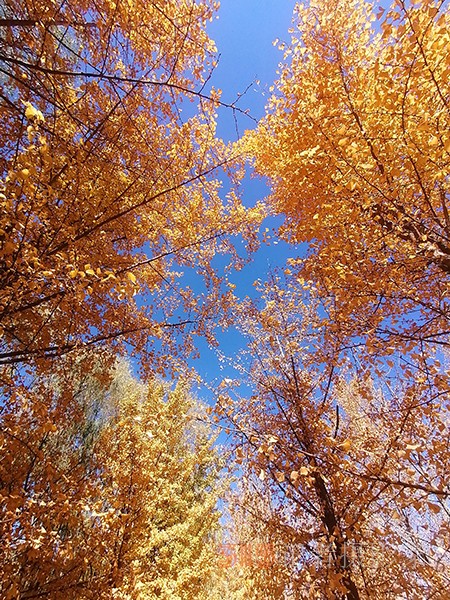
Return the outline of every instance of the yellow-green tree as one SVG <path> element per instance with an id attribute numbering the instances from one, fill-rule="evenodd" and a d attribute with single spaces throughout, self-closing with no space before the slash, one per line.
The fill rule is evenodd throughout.
<path id="1" fill-rule="evenodd" d="M 129 393 L 124 394 L 119 413 L 111 426 L 106 429 L 100 441 L 101 449 L 99 461 L 105 469 L 103 501 L 115 510 L 113 520 L 108 526 L 112 534 L 108 555 L 112 587 L 119 590 L 118 597 L 158 598 L 187 600 L 191 598 L 206 599 L 218 556 L 215 535 L 218 531 L 218 512 L 216 508 L 218 497 L 218 459 L 206 427 L 201 419 L 205 418 L 181 383 L 173 392 L 164 384 L 156 382 L 149 387 L 143 400 Z"/>
<path id="2" fill-rule="evenodd" d="M 135 380 L 123 365 L 119 365 L 108 380 L 99 361 L 95 370 L 87 371 L 87 361 L 66 361 L 70 374 L 62 370 L 51 380 L 39 381 L 28 396 L 25 389 L 18 390 L 13 403 L 4 408 L 1 419 L 0 493 L 2 498 L 0 568 L 2 597 L 9 599 L 52 598 L 56 599 L 164 598 L 178 599 L 207 598 L 217 567 L 216 537 L 219 515 L 216 506 L 220 488 L 218 477 L 220 466 L 209 430 L 204 424 L 204 412 L 182 383 L 172 390 L 165 384 L 155 381 L 145 385 Z"/>
<path id="3" fill-rule="evenodd" d="M 404 349 L 430 343 L 447 345 L 450 226 L 448 210 L 450 154 L 449 119 L 449 61 L 448 48 L 450 11 L 447 3 L 440 0 L 398 0 L 386 11 L 377 3 L 354 0 L 313 0 L 295 6 L 291 43 L 285 47 L 285 59 L 266 115 L 255 134 L 248 136 L 248 150 L 255 159 L 257 171 L 271 180 L 272 192 L 269 201 L 275 211 L 286 216 L 280 235 L 293 242 L 309 242 L 310 255 L 306 261 L 294 255 L 291 261 L 300 277 L 316 288 L 326 307 L 330 337 L 366 339 L 370 350 L 389 353 L 391 344 L 401 344 Z"/>

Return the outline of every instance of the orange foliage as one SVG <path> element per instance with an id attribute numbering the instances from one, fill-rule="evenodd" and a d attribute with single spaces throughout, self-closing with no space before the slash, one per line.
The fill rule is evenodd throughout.
<path id="1" fill-rule="evenodd" d="M 279 235 L 294 243 L 308 242 L 308 257 L 291 256 L 286 274 L 290 283 L 275 280 L 262 289 L 262 308 L 248 305 L 243 309 L 242 326 L 250 338 L 250 357 L 242 371 L 249 372 L 254 391 L 252 397 L 238 401 L 231 410 L 225 397 L 223 412 L 240 432 L 239 444 L 245 449 L 247 473 L 270 498 L 276 517 L 266 524 L 267 532 L 292 544 L 291 591 L 295 597 L 324 598 L 445 598 L 448 594 L 449 455 L 448 450 L 449 388 L 446 350 L 449 330 L 450 221 L 448 212 L 450 163 L 449 54 L 450 10 L 441 0 L 395 1 L 388 11 L 364 0 L 312 0 L 296 5 L 292 35 L 266 115 L 255 132 L 247 134 L 244 144 L 260 175 L 268 177 L 272 190 L 268 200 L 274 211 L 286 217 Z"/>
<path id="2" fill-rule="evenodd" d="M 135 598 L 206 599 L 215 559 L 212 538 L 217 526 L 214 453 L 190 411 L 193 407 L 183 386 L 171 393 L 162 385 L 150 385 L 147 397 L 134 380 L 113 406 L 108 371 L 116 351 L 133 353 L 147 370 L 178 368 L 173 357 L 179 349 L 183 361 L 193 349 L 192 335 L 203 334 L 213 343 L 213 330 L 221 314 L 228 312 L 233 296 L 211 263 L 217 253 L 227 254 L 227 261 L 239 266 L 243 260 L 228 239 L 230 235 L 242 235 L 250 244 L 255 241 L 253 227 L 261 211 L 245 210 L 233 189 L 222 200 L 217 172 L 232 174 L 231 151 L 214 135 L 220 92 L 203 93 L 215 61 L 215 48 L 205 29 L 218 5 L 212 0 L 130 0 L 126 2 L 71 0 L 61 3 L 6 0 L 1 6 L 0 163 L 0 338 L 1 432 L 0 495 L 1 501 L 0 561 L 2 598 Z M 196 291 L 179 283 L 183 268 L 197 273 L 201 280 Z"/>
<path id="3" fill-rule="evenodd" d="M 279 234 L 288 241 L 309 243 L 308 258 L 291 256 L 285 282 L 274 277 L 259 288 L 262 303 L 245 301 L 240 306 L 212 262 L 221 251 L 238 267 L 243 261 L 227 237 L 241 234 L 252 247 L 262 210 L 244 210 L 235 190 L 220 198 L 219 169 L 234 181 L 233 151 L 215 137 L 219 91 L 203 92 L 214 64 L 214 46 L 204 30 L 218 5 L 212 0 L 131 0 L 124 2 L 73 0 L 60 4 L 9 0 L 2 7 L 0 106 L 1 129 L 0 268 L 1 464 L 0 590 L 5 598 L 167 599 L 264 598 L 397 599 L 447 598 L 449 583 L 449 392 L 445 348 L 449 343 L 450 216 L 449 12 L 442 0 L 398 0 L 386 11 L 362 0 L 310 0 L 307 6 L 296 5 L 292 39 L 264 120 L 242 143 L 258 172 L 272 182 L 271 207 L 287 218 Z M 216 418 L 236 431 L 236 461 L 245 476 L 234 515 L 234 542 L 248 549 L 252 543 L 271 544 L 271 565 L 241 564 L 230 576 L 221 574 L 212 538 L 217 530 L 216 456 L 183 385 L 172 391 L 155 381 L 145 388 L 130 377 L 109 377 L 114 353 L 129 350 L 149 369 L 162 368 L 158 358 L 193 351 L 192 335 L 201 334 L 214 345 L 213 326 L 231 308 L 250 344 L 239 369 L 250 395 L 241 399 L 231 379 L 221 384 Z M 178 284 L 184 267 L 203 276 L 202 293 Z"/>
<path id="4" fill-rule="evenodd" d="M 0 595 L 6 600 L 49 597 L 55 600 L 163 598 L 167 600 L 210 600 L 207 591 L 218 559 L 214 541 L 219 515 L 215 507 L 219 490 L 217 482 L 219 464 L 208 429 L 196 420 L 203 414 L 183 384 L 172 390 L 155 380 L 146 386 L 131 377 L 125 365 L 120 364 L 110 373 L 104 370 L 104 363 L 91 355 L 85 360 L 67 361 L 50 379 L 37 381 L 30 389 L 17 389 L 1 417 L 0 508 Z"/>
<path id="5" fill-rule="evenodd" d="M 447 4 L 439 0 L 397 1 L 386 11 L 362 0 L 312 0 L 306 5 L 296 5 L 292 38 L 266 115 L 256 134 L 248 136 L 248 150 L 255 158 L 257 172 L 270 178 L 272 186 L 271 205 L 287 218 L 280 234 L 290 241 L 310 243 L 309 260 L 291 258 L 300 276 L 315 286 L 328 311 L 329 330 L 342 340 L 355 335 L 367 338 L 369 351 L 386 351 L 388 341 L 406 347 L 429 342 L 446 344 L 450 263 L 449 176 L 450 163 L 449 60 L 448 52 L 450 17 Z"/>
<path id="6" fill-rule="evenodd" d="M 215 137 L 215 101 L 210 100 L 201 92 L 214 62 L 214 46 L 204 31 L 217 5 L 213 1 L 91 2 L 75 0 L 58 5 L 10 1 L 3 6 L 2 35 L 1 127 L 2 175 L 0 202 L 0 253 L 2 276 L 0 303 L 1 334 L 0 364 L 30 363 L 56 357 L 83 345 L 121 345 L 124 340 L 151 365 L 156 346 L 147 347 L 149 336 L 172 343 L 181 331 L 186 353 L 191 349 L 189 333 L 198 329 L 209 335 L 212 321 L 205 318 L 218 312 L 220 280 L 209 264 L 216 251 L 231 252 L 223 236 L 247 231 L 258 213 L 245 212 L 233 193 L 224 204 L 218 193 L 220 184 L 211 173 L 221 166 L 225 169 L 230 153 Z M 200 271 L 204 277 L 205 295 L 199 300 L 190 289 L 180 288 L 174 263 Z M 187 100 L 196 101 L 192 106 L 184 107 Z"/>
<path id="7" fill-rule="evenodd" d="M 450 415 L 449 389 L 439 390 L 420 378 L 401 379 L 395 369 L 388 366 L 377 376 L 367 368 L 365 375 L 359 374 L 349 357 L 339 360 L 330 352 L 325 329 L 320 326 L 312 301 L 302 293 L 297 284 L 274 278 L 261 289 L 261 304 L 247 304 L 243 309 L 241 329 L 250 343 L 237 366 L 246 378 L 223 381 L 218 407 L 219 416 L 227 420 L 235 432 L 236 458 L 244 475 L 248 492 L 241 501 L 248 526 L 253 527 L 254 537 L 264 535 L 276 550 L 278 573 L 288 573 L 281 581 L 293 598 L 363 599 L 393 600 L 403 594 L 412 600 L 447 597 L 450 559 L 449 500 L 450 463 L 447 432 Z M 268 590 L 280 579 L 272 568 L 260 573 Z M 239 395 L 239 383 L 245 383 L 246 396 Z M 280 598 L 267 591 L 267 598 Z M 402 356 L 397 354 L 395 361 L 400 364 Z M 447 368 L 442 375 L 449 381 Z"/>

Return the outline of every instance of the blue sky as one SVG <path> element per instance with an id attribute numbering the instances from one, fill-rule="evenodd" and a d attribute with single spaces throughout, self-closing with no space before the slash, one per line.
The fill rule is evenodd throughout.
<path id="1" fill-rule="evenodd" d="M 263 116 L 270 86 L 275 82 L 278 65 L 283 58 L 281 52 L 273 44 L 275 39 L 288 41 L 294 2 L 286 0 L 222 0 L 218 16 L 208 28 L 209 34 L 216 43 L 220 59 L 211 81 L 212 86 L 222 89 L 222 100 L 227 103 L 233 103 L 239 95 L 248 90 L 238 101 L 238 106 L 248 111 L 257 120 Z M 238 286 L 235 291 L 240 297 L 254 293 L 253 282 L 259 278 L 264 279 L 270 270 L 285 263 L 286 258 L 295 250 L 279 240 L 270 246 L 263 245 L 253 258 L 252 262 L 239 272 L 231 274 L 230 281 Z M 220 370 L 215 352 L 209 349 L 206 342 L 200 341 L 201 358 L 192 363 L 206 381 L 211 382 L 226 376 L 226 372 Z M 269 194 L 265 182 L 249 177 L 243 181 L 242 200 L 246 206 L 251 206 Z M 228 141 L 237 140 L 236 126 L 231 110 L 221 109 L 219 113 L 218 135 Z M 238 352 L 243 341 L 236 331 L 230 330 L 220 335 L 220 350 L 231 358 Z M 255 126 L 255 122 L 244 115 L 237 115 L 239 136 Z M 281 219 L 268 219 L 263 228 L 275 228 L 281 223 Z M 199 393 L 205 399 L 206 389 Z"/>
<path id="2" fill-rule="evenodd" d="M 258 120 L 264 113 L 264 107 L 268 97 L 268 90 L 275 80 L 277 67 L 282 58 L 282 53 L 272 44 L 275 39 L 288 40 L 294 2 L 289 0 L 222 0 L 218 16 L 208 28 L 209 34 L 216 43 L 220 59 L 212 79 L 213 86 L 223 90 L 222 100 L 228 103 L 232 102 L 251 85 L 237 105 L 244 109 L 249 109 L 252 116 Z M 230 111 L 222 110 L 220 114 L 218 134 L 228 140 L 236 139 L 235 125 Z M 239 133 L 254 126 L 254 122 L 244 116 L 238 117 Z"/>

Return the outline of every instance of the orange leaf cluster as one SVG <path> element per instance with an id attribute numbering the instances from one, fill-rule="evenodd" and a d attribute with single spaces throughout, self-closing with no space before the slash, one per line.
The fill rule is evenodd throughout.
<path id="1" fill-rule="evenodd" d="M 374 4 L 358 0 L 334 0 L 325 3 L 313 0 L 306 6 L 296 6 L 292 38 L 268 112 L 255 134 L 249 134 L 247 144 L 258 171 L 272 181 L 271 205 L 287 218 L 280 235 L 294 242 L 309 242 L 310 258 L 305 261 L 291 257 L 301 277 L 314 284 L 330 315 L 330 329 L 342 339 L 357 336 L 365 337 L 374 350 L 382 352 L 386 340 L 398 344 L 439 342 L 448 329 L 448 277 L 450 273 L 450 222 L 448 213 L 450 158 L 449 84 L 450 62 L 446 50 L 449 40 L 450 14 L 443 1 L 395 2 L 389 11 L 376 13 Z"/>
<path id="2" fill-rule="evenodd" d="M 217 415 L 228 421 L 233 429 L 239 468 L 245 474 L 238 497 L 238 524 L 243 517 L 252 539 L 267 539 L 274 547 L 274 561 L 263 570 L 255 564 L 249 570 L 254 582 L 254 590 L 263 590 L 263 597 L 276 599 L 280 588 L 298 598 L 336 598 L 348 600 L 396 598 L 400 590 L 413 600 L 434 597 L 444 600 L 448 593 L 448 571 L 450 563 L 449 491 L 450 459 L 448 448 L 448 425 L 450 417 L 450 399 L 447 368 L 445 385 L 437 386 L 413 376 L 399 378 L 387 364 L 379 375 L 368 364 L 363 371 L 347 356 L 345 360 L 330 351 L 325 327 L 321 325 L 311 298 L 306 297 L 297 283 L 274 278 L 261 290 L 261 303 L 246 304 L 242 314 L 241 329 L 249 343 L 237 366 L 245 375 L 245 392 L 224 384 Z M 245 528 L 241 526 L 236 537 L 239 541 Z M 402 355 L 393 356 L 401 364 Z"/>
<path id="3" fill-rule="evenodd" d="M 2 154 L 0 201 L 0 258 L 1 262 L 0 321 L 1 331 L 0 364 L 35 363 L 56 357 L 82 346 L 103 345 L 122 348 L 125 342 L 153 366 L 156 346 L 146 353 L 149 338 L 164 339 L 175 353 L 177 332 L 185 332 L 182 342 L 186 355 L 192 350 L 190 332 L 212 333 L 205 324 L 220 299 L 220 278 L 210 264 L 216 252 L 231 252 L 223 238 L 241 232 L 251 238 L 251 224 L 259 218 L 259 211 L 245 213 L 236 195 L 230 194 L 225 202 L 219 196 L 220 183 L 212 173 L 220 168 L 227 170 L 231 152 L 215 137 L 215 99 L 207 99 L 201 88 L 213 61 L 214 46 L 204 30 L 216 7 L 214 2 L 101 2 L 97 4 L 75 0 L 56 7 L 44 3 L 7 2 L 6 13 L 15 16 L 2 22 L 1 142 Z M 180 286 L 176 264 L 203 273 L 205 297 L 199 298 Z M 188 99 L 196 102 L 184 119 L 182 108 Z"/>
<path id="4" fill-rule="evenodd" d="M 237 386 L 222 396 L 218 417 L 232 420 L 245 476 L 243 503 L 251 519 L 282 548 L 278 556 L 289 574 L 283 589 L 294 597 L 355 599 L 448 597 L 449 542 L 449 454 L 448 450 L 449 396 L 447 354 L 449 343 L 450 220 L 448 211 L 450 162 L 449 61 L 448 51 L 450 13 L 445 2 L 430 0 L 397 0 L 387 11 L 362 0 L 310 0 L 307 5 L 296 4 L 291 40 L 266 115 L 255 132 L 248 133 L 243 143 L 259 174 L 268 177 L 272 188 L 269 203 L 274 211 L 286 217 L 279 235 L 292 243 L 309 243 L 307 258 L 293 254 L 283 277 L 275 277 L 260 289 L 261 303 L 248 303 L 242 308 L 241 327 L 250 342 L 239 369 L 253 389 L 251 397 L 235 398 Z M 264 510 L 254 509 L 263 495 L 267 500 Z"/>
<path id="5" fill-rule="evenodd" d="M 217 562 L 214 535 L 218 528 L 217 495 L 218 461 L 208 429 L 195 421 L 202 413 L 182 383 L 174 390 L 155 380 L 146 386 L 132 378 L 126 365 L 120 363 L 109 373 L 100 359 L 91 356 L 84 360 L 68 361 L 49 378 L 39 380 L 30 389 L 18 388 L 2 415 L 0 477 L 0 538 L 0 596 L 6 600 L 47 597 L 57 600 L 163 598 L 167 600 L 209 599 L 206 591 Z"/>

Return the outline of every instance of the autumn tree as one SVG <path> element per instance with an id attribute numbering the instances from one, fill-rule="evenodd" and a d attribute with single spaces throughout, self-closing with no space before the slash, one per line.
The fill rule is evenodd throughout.
<path id="1" fill-rule="evenodd" d="M 15 387 L 7 402 L 2 405 L 0 446 L 1 450 L 0 471 L 1 517 L 0 546 L 1 596 L 9 599 L 39 597 L 43 594 L 70 595 L 72 586 L 79 591 L 78 583 L 83 588 L 82 577 L 89 563 L 88 550 L 84 537 L 88 530 L 85 507 L 91 497 L 98 494 L 93 447 L 99 422 L 98 416 L 105 399 L 107 367 L 99 357 L 91 355 L 88 363 L 95 362 L 96 368 L 86 369 L 86 359 L 65 365 L 69 372 L 62 368 L 54 379 L 36 381 L 28 388 L 24 385 Z"/>
<path id="2" fill-rule="evenodd" d="M 239 480 L 228 492 L 225 497 L 226 511 L 224 517 L 223 537 L 224 542 L 221 546 L 221 559 L 222 573 L 213 589 L 212 599 L 226 596 L 235 600 L 280 600 L 288 588 L 292 577 L 292 571 L 286 558 L 292 547 L 290 538 L 280 535 L 273 536 L 271 525 L 278 527 L 278 513 L 272 502 L 271 495 L 261 482 L 259 478 L 251 475 L 247 468 L 246 447 L 239 444 L 232 467 L 240 472 Z"/>
<path id="3" fill-rule="evenodd" d="M 272 189 L 269 201 L 274 211 L 287 217 L 279 235 L 292 242 L 309 242 L 309 258 L 291 257 L 291 262 L 300 277 L 316 288 L 325 305 L 329 335 L 359 343 L 365 339 L 370 352 L 390 353 L 392 345 L 401 344 L 404 349 L 432 344 L 446 346 L 449 327 L 447 298 L 450 267 L 450 223 L 448 214 L 450 149 L 449 124 L 449 4 L 441 0 L 397 0 L 385 11 L 381 4 L 356 0 L 309 1 L 295 6 L 291 43 L 285 47 L 285 58 L 267 112 L 256 133 L 248 135 L 247 146 L 259 173 L 269 179 Z"/>
<path id="4" fill-rule="evenodd" d="M 306 296 L 295 280 L 288 281 L 274 275 L 261 289 L 261 302 L 248 301 L 243 308 L 241 330 L 248 340 L 248 350 L 237 364 L 237 376 L 222 383 L 218 404 L 219 415 L 228 421 L 235 432 L 235 448 L 243 476 L 258 483 L 244 503 L 249 514 L 260 520 L 255 531 L 263 531 L 274 544 L 286 549 L 276 557 L 283 562 L 290 575 L 283 592 L 293 598 L 380 599 L 406 597 L 413 599 L 444 598 L 448 595 L 449 535 L 449 463 L 447 423 L 450 409 L 448 387 L 445 393 L 414 377 L 402 381 L 399 375 L 402 355 L 395 356 L 396 364 L 380 373 L 368 364 L 364 374 L 348 355 L 332 354 L 312 297 Z M 261 509 L 261 497 L 270 498 L 270 503 Z"/>
<path id="5" fill-rule="evenodd" d="M 448 418 L 448 369 L 445 349 L 448 344 L 447 290 L 449 269 L 448 171 L 449 165 L 448 58 L 446 50 L 450 18 L 446 2 L 398 0 L 387 11 L 378 4 L 350 0 L 296 4 L 291 40 L 264 120 L 244 141 L 258 173 L 270 179 L 272 211 L 286 216 L 279 234 L 288 241 L 309 244 L 306 258 L 292 253 L 286 273 L 289 284 L 275 279 L 263 287 L 261 305 L 246 304 L 242 327 L 249 337 L 250 357 L 243 370 L 255 392 L 235 404 L 233 422 L 241 431 L 241 442 L 248 454 L 248 470 L 267 484 L 279 513 L 278 525 L 271 530 L 292 540 L 293 547 L 302 548 L 293 564 L 293 597 L 350 598 L 446 597 L 448 558 L 448 438 L 445 423 Z M 231 413 L 224 398 L 224 415 Z"/>
<path id="6" fill-rule="evenodd" d="M 208 84 L 215 62 L 215 49 L 205 30 L 218 5 L 211 0 L 164 0 L 96 3 L 73 0 L 60 4 L 10 0 L 0 6 L 1 187 L 0 192 L 0 356 L 1 442 L 0 491 L 2 498 L 1 543 L 2 594 L 7 598 L 206 598 L 215 560 L 212 537 L 217 525 L 215 481 L 218 469 L 207 431 L 199 426 L 185 384 L 173 389 L 153 381 L 145 388 L 132 381 L 115 393 L 108 374 L 118 352 L 131 352 L 147 370 L 170 369 L 181 345 L 183 360 L 193 348 L 192 336 L 205 335 L 210 342 L 217 319 L 228 310 L 233 296 L 212 264 L 217 253 L 224 253 L 238 267 L 244 260 L 227 238 L 236 233 L 252 245 L 260 210 L 244 210 L 233 188 L 222 199 L 217 173 L 233 175 L 229 162 L 232 152 L 215 135 L 216 109 L 221 95 Z M 178 283 L 184 268 L 203 278 L 195 291 Z"/>
<path id="7" fill-rule="evenodd" d="M 258 213 L 245 211 L 232 191 L 224 202 L 219 196 L 220 183 L 212 173 L 219 167 L 226 169 L 230 153 L 215 137 L 215 112 L 220 92 L 205 89 L 215 61 L 215 49 L 204 28 L 217 7 L 213 1 L 91 2 L 72 0 L 61 4 L 7 1 L 0 8 L 1 204 L 0 227 L 1 289 L 0 312 L 2 339 L 0 363 L 6 366 L 26 363 L 46 367 L 46 361 L 82 346 L 109 345 L 117 348 L 125 343 L 149 365 L 160 347 L 158 340 L 165 339 L 172 353 L 177 337 L 189 352 L 192 333 L 210 334 L 214 319 L 227 304 L 227 296 L 219 294 L 220 281 L 210 264 L 215 252 L 234 253 L 225 236 L 240 233 L 252 237 L 249 226 Z M 178 285 L 179 273 L 175 266 L 197 270 L 204 277 L 201 297 Z"/>
<path id="8" fill-rule="evenodd" d="M 113 508 L 115 513 L 109 528 L 112 534 L 108 555 L 112 587 L 120 590 L 119 598 L 137 597 L 188 600 L 192 598 L 209 599 L 207 588 L 210 584 L 218 556 L 215 535 L 218 530 L 219 514 L 216 507 L 220 488 L 217 483 L 219 464 L 216 451 L 211 447 L 211 434 L 204 421 L 205 416 L 182 384 L 172 390 L 162 383 L 155 382 L 149 389 L 143 402 L 137 402 L 130 394 L 126 394 L 118 417 L 102 436 L 100 462 L 105 467 L 104 490 L 101 501 Z"/>
<path id="9" fill-rule="evenodd" d="M 120 363 L 109 376 L 99 358 L 95 362 L 97 368 L 86 372 L 86 362 L 66 358 L 64 367 L 49 380 L 40 379 L 29 393 L 20 389 L 1 413 L 1 434 L 0 493 L 2 498 L 0 544 L 1 597 L 7 599 L 55 598 L 67 599 L 154 598 L 181 599 L 204 598 L 217 562 L 215 543 L 219 514 L 215 506 L 219 492 L 218 473 L 220 466 L 209 429 L 205 426 L 203 410 L 189 394 L 184 383 L 172 390 L 162 382 L 139 383 L 129 373 L 127 365 Z"/>

